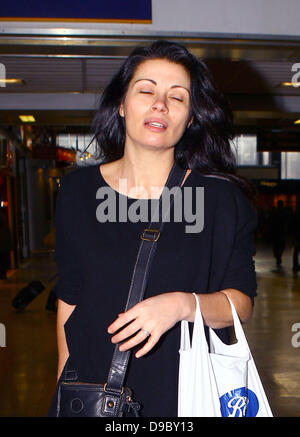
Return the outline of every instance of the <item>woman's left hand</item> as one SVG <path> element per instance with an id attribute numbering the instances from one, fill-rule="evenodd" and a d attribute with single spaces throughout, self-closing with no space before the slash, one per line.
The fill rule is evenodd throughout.
<path id="1" fill-rule="evenodd" d="M 155 345 L 163 334 L 175 325 L 179 321 L 183 319 L 183 311 L 185 307 L 186 300 L 190 298 L 189 293 L 179 292 L 170 292 L 157 295 L 146 299 L 140 302 L 125 312 L 118 315 L 118 317 L 107 329 L 108 333 L 113 334 L 118 331 L 120 331 L 111 338 L 112 343 L 119 343 L 125 340 L 129 337 L 132 337 L 120 345 L 119 350 L 124 351 L 130 349 L 149 338 L 145 345 L 134 355 L 138 358 L 148 353 Z M 151 335 L 147 336 L 147 331 Z"/>

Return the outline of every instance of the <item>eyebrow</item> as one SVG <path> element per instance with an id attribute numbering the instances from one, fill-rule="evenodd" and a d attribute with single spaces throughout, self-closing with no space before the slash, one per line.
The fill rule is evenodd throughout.
<path id="1" fill-rule="evenodd" d="M 155 85 L 157 85 L 157 82 L 152 79 L 146 78 L 142 78 L 137 80 L 136 79 L 135 84 L 140 81 L 145 81 L 143 80 L 149 81 Z M 173 89 L 174 88 L 181 88 L 185 89 L 190 95 L 190 90 L 185 87 L 181 85 L 173 85 L 169 88 Z"/>

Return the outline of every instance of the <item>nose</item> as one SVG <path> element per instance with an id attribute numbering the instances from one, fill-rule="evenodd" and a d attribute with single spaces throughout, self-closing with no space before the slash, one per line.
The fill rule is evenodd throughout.
<path id="1" fill-rule="evenodd" d="M 168 108 L 166 104 L 165 99 L 162 97 L 158 97 L 155 102 L 154 102 L 152 106 L 152 110 L 155 111 L 167 113 L 168 112 Z"/>

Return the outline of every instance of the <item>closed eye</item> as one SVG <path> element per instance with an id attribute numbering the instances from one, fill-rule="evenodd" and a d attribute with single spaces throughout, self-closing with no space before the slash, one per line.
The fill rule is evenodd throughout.
<path id="1" fill-rule="evenodd" d="M 178 97 L 172 96 L 171 98 L 180 102 L 184 102 L 182 101 L 184 100 Z"/>

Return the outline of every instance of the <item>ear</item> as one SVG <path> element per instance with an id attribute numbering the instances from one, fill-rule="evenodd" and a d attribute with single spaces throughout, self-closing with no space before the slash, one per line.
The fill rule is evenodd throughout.
<path id="1" fill-rule="evenodd" d="M 122 102 L 119 108 L 119 115 L 122 117 L 124 117 L 124 106 Z"/>
<path id="2" fill-rule="evenodd" d="M 193 121 L 194 117 L 192 116 L 188 123 L 187 128 L 189 128 Z"/>

